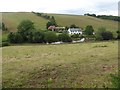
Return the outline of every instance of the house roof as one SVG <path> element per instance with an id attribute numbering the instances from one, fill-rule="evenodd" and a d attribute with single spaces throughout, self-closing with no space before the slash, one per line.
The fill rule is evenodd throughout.
<path id="1" fill-rule="evenodd" d="M 77 28 L 70 28 L 68 29 L 72 32 L 75 31 L 79 31 L 77 32 L 83 31 L 81 29 Z"/>
<path id="2" fill-rule="evenodd" d="M 48 29 L 51 29 L 49 30 L 54 29 L 55 29 L 55 26 L 49 26 Z"/>

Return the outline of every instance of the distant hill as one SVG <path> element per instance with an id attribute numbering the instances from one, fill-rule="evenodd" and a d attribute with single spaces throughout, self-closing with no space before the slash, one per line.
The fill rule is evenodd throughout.
<path id="1" fill-rule="evenodd" d="M 118 23 L 117 21 L 107 20 L 97 18 L 89 16 L 74 15 L 60 14 L 48 14 L 46 15 L 53 16 L 54 16 L 56 21 L 59 26 L 70 26 L 71 24 L 75 24 L 81 28 L 86 29 L 84 28 L 88 25 L 92 25 L 96 31 L 99 27 L 103 26 L 101 27 L 106 27 L 107 30 L 111 31 L 116 32 L 116 31 L 118 28 Z M 4 23 L 5 23 L 8 28 L 9 31 L 14 31 L 18 30 L 16 29 L 18 24 L 23 20 L 27 19 L 32 20 L 35 24 L 36 28 L 40 29 L 44 29 L 46 28 L 46 24 L 48 21 L 48 20 L 34 14 L 35 13 L 27 12 L 20 12 L 12 13 L 8 12 L 10 13 L 2 13 L 2 19 Z"/>

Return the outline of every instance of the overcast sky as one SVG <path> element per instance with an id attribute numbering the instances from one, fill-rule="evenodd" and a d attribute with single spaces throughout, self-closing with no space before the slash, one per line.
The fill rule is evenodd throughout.
<path id="1" fill-rule="evenodd" d="M 118 4 L 119 0 L 0 0 L 0 12 L 19 12 L 24 11 L 29 12 L 33 11 L 37 12 L 50 13 L 54 13 L 71 14 L 75 14 L 82 15 L 86 13 L 105 14 L 103 15 L 116 15 L 117 17 L 118 13 Z"/>

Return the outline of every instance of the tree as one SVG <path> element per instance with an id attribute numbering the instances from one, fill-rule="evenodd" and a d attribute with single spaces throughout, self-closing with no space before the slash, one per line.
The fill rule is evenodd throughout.
<path id="1" fill-rule="evenodd" d="M 49 31 L 47 32 L 45 32 L 44 38 L 45 42 L 51 43 L 54 42 L 58 41 L 58 39 L 56 33 Z"/>
<path id="2" fill-rule="evenodd" d="M 51 21 L 47 22 L 46 27 L 47 30 L 50 26 L 57 26 L 55 22 L 49 22 Z"/>
<path id="3" fill-rule="evenodd" d="M 17 28 L 19 33 L 20 33 L 24 40 L 24 41 L 28 41 L 28 36 L 30 32 L 31 34 L 31 31 L 35 30 L 34 25 L 34 23 L 32 21 L 28 20 L 23 20 L 18 26 Z"/>
<path id="4" fill-rule="evenodd" d="M 59 41 L 66 42 L 72 42 L 72 40 L 70 36 L 68 34 L 64 33 L 63 34 L 59 34 L 58 37 Z"/>
<path id="5" fill-rule="evenodd" d="M 16 42 L 15 41 L 15 33 L 11 32 L 7 35 L 9 36 L 7 37 L 9 42 L 12 43 Z"/>
<path id="6" fill-rule="evenodd" d="M 104 31 L 106 32 L 102 32 L 101 35 L 104 41 L 105 40 L 109 40 L 113 39 L 113 35 L 112 32 L 108 31 Z"/>
<path id="7" fill-rule="evenodd" d="M 119 35 L 117 35 L 117 39 L 120 39 L 120 30 L 119 30 L 115 32 Z"/>
<path id="8" fill-rule="evenodd" d="M 76 26 L 77 25 L 74 24 L 70 25 L 70 28 L 76 28 Z"/>
<path id="9" fill-rule="evenodd" d="M 91 25 L 87 25 L 89 26 L 86 26 L 85 30 L 85 34 L 88 35 L 93 35 L 94 30 L 92 26 Z"/>
<path id="10" fill-rule="evenodd" d="M 34 33 L 33 38 L 33 42 L 36 43 L 43 43 L 44 41 L 44 34 L 45 33 L 41 32 L 38 31 Z"/>
<path id="11" fill-rule="evenodd" d="M 19 34 L 21 33 L 15 32 L 13 33 L 12 31 L 10 34 L 9 32 L 8 39 L 10 43 L 23 43 L 23 37 Z"/>
<path id="12" fill-rule="evenodd" d="M 79 38 L 81 36 L 78 34 L 74 34 L 70 37 L 75 38 Z"/>
<path id="13" fill-rule="evenodd" d="M 107 32 L 105 27 L 100 27 L 96 33 L 95 38 L 96 36 L 96 40 L 108 40 L 113 39 L 113 35 L 112 32 L 108 31 Z"/>

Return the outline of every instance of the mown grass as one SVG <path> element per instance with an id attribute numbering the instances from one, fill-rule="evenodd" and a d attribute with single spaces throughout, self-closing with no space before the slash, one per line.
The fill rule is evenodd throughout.
<path id="1" fill-rule="evenodd" d="M 38 45 L 40 44 L 34 45 L 26 45 L 10 46 L 1 48 L 3 53 L 2 58 L 3 68 L 2 66 L 3 80 L 3 87 L 21 87 L 32 88 L 30 87 L 37 88 L 42 88 L 46 87 L 51 88 L 49 87 L 56 88 L 69 87 L 69 88 L 73 87 L 74 88 L 95 88 L 112 87 L 111 85 L 111 81 L 110 74 L 112 74 L 117 73 L 118 63 L 118 41 L 110 41 L 106 42 L 86 43 L 71 44 L 55 45 Z"/>

